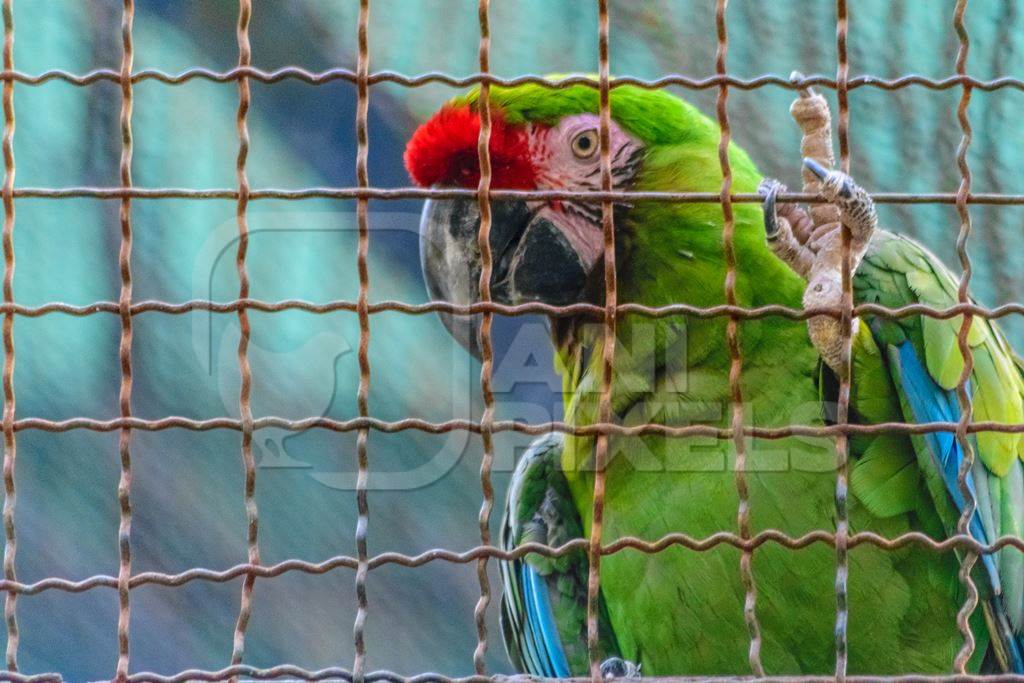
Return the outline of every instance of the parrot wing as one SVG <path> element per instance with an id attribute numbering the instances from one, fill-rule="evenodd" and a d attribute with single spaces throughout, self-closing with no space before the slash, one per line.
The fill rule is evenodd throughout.
<path id="1" fill-rule="evenodd" d="M 503 586 L 500 619 L 507 651 L 517 669 L 541 677 L 559 678 L 586 674 L 588 667 L 586 613 L 588 569 L 587 556 L 584 551 L 574 551 L 560 557 L 545 557 L 531 553 L 518 560 L 499 562 Z M 537 542 L 555 547 L 583 536 L 582 525 L 561 469 L 562 434 L 549 434 L 535 441 L 518 462 L 511 481 L 502 523 L 500 540 L 503 550 L 513 550 L 522 543 Z M 616 654 L 603 604 L 599 618 L 602 636 L 602 648 L 606 657 Z"/>
<path id="2" fill-rule="evenodd" d="M 961 416 L 955 390 L 965 364 L 957 342 L 963 316 L 944 320 L 920 315 L 895 320 L 868 317 L 854 341 L 854 397 L 851 407 L 861 422 L 898 418 L 908 423 L 957 422 Z M 946 533 L 954 533 L 966 502 L 958 483 L 958 473 L 966 453 L 951 432 L 934 432 L 909 438 L 914 447 L 905 448 L 907 436 L 891 433 L 855 441 L 851 485 L 855 494 L 874 513 L 883 517 L 914 509 L 922 503 L 921 477 Z M 958 303 L 957 283 L 950 271 L 933 255 L 913 240 L 878 231 L 853 281 L 857 303 L 875 303 L 894 308 L 918 302 L 944 310 Z M 980 432 L 970 436 L 976 460 L 965 481 L 978 505 L 967 530 L 975 540 L 987 545 L 1003 534 L 1021 537 L 1024 524 L 1024 444 L 1020 433 Z M 1024 422 L 1024 379 L 1010 347 L 1000 330 L 989 320 L 974 317 L 967 337 L 975 362 L 966 388 L 972 397 L 973 422 L 988 421 L 1012 424 Z M 982 605 L 1001 666 L 1020 673 L 1024 669 L 1024 555 L 1011 547 L 980 557 L 982 591 L 991 597 Z"/>

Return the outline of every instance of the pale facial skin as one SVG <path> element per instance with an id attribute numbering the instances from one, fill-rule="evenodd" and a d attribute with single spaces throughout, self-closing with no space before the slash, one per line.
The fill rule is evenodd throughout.
<path id="1" fill-rule="evenodd" d="M 532 127 L 529 136 L 531 155 L 535 165 L 538 189 L 598 191 L 601 183 L 599 143 L 599 116 L 587 113 L 563 118 L 555 127 Z M 580 256 L 586 268 L 592 268 L 603 251 L 600 205 L 595 203 L 551 202 L 534 202 L 530 207 L 537 210 L 539 216 L 547 218 L 557 225 Z M 610 122 L 610 149 L 613 173 L 613 187 L 618 187 L 631 176 L 642 145 L 638 141 L 620 128 L 615 122 Z"/>

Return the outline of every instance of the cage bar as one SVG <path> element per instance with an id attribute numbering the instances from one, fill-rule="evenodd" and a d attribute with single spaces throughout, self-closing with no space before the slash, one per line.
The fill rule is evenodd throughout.
<path id="1" fill-rule="evenodd" d="M 560 306 L 536 302 L 513 305 L 479 302 L 468 305 L 442 301 L 413 304 L 390 299 L 368 304 L 368 314 L 392 311 L 413 315 L 442 312 L 458 315 L 469 315 L 487 312 L 511 317 L 536 314 L 558 317 L 577 316 L 602 317 L 604 307 L 582 303 Z M 220 302 L 198 299 L 178 303 L 156 300 L 146 300 L 133 303 L 130 308 L 131 316 L 152 312 L 180 314 L 202 311 L 217 313 L 231 313 L 243 308 L 265 312 L 296 310 L 319 314 L 341 311 L 356 312 L 359 303 L 347 300 L 317 302 L 295 299 L 270 301 L 248 298 Z M 742 320 L 749 320 L 776 316 L 792 320 L 802 320 L 821 315 L 839 318 L 842 314 L 842 307 L 826 306 L 795 308 L 779 305 L 748 307 L 725 305 L 701 307 L 681 303 L 661 306 L 624 303 L 615 307 L 618 315 L 636 315 L 655 318 L 683 315 L 701 318 L 732 316 Z M 854 316 L 870 315 L 892 320 L 915 316 L 948 319 L 967 313 L 979 318 L 996 319 L 1015 314 L 1024 314 L 1024 304 L 1010 303 L 990 308 L 967 302 L 940 309 L 920 303 L 891 308 L 875 304 L 859 304 L 854 307 Z M 101 313 L 119 313 L 119 303 L 111 301 L 99 301 L 78 306 L 56 301 L 31 307 L 14 303 L 0 305 L 0 312 L 31 317 L 59 313 L 80 317 Z"/>
<path id="2" fill-rule="evenodd" d="M 347 200 L 362 198 L 380 200 L 474 198 L 476 191 L 471 189 L 400 187 L 395 188 L 317 187 L 292 189 L 268 188 L 250 190 L 249 200 L 275 199 L 295 201 L 315 198 Z M 119 187 L 68 187 L 64 188 L 24 187 L 15 189 L 14 198 L 179 199 L 213 200 L 218 199 L 238 200 L 238 189 L 216 188 L 204 189 Z M 515 200 L 531 201 L 564 200 L 599 203 L 606 201 L 635 201 L 677 203 L 720 203 L 720 193 L 617 190 L 613 192 L 553 190 L 515 190 L 493 189 L 489 197 L 496 201 Z M 924 193 L 879 192 L 870 195 L 877 204 L 956 204 L 956 193 Z M 1006 205 L 1024 205 L 1024 194 L 976 193 L 967 198 L 967 204 Z M 819 195 L 801 193 L 779 193 L 777 203 L 825 203 Z M 761 197 L 754 193 L 736 193 L 729 198 L 735 203 L 761 203 Z"/>
<path id="3" fill-rule="evenodd" d="M 701 79 L 673 73 L 656 79 L 610 76 L 608 0 L 598 0 L 598 77 L 574 76 L 552 80 L 532 74 L 503 79 L 490 73 L 489 0 L 479 0 L 479 72 L 463 76 L 434 72 L 410 75 L 368 69 L 369 0 L 360 0 L 357 66 L 313 72 L 296 66 L 269 71 L 252 67 L 249 40 L 252 0 L 239 0 L 237 66 L 223 72 L 195 67 L 175 74 L 153 69 L 132 71 L 134 0 L 123 0 L 121 66 L 76 74 L 62 69 L 30 74 L 14 70 L 12 0 L 3 0 L 3 229 L 3 397 L 5 550 L 3 580 L 7 640 L 5 681 L 60 680 L 58 674 L 18 674 L 17 598 L 53 590 L 74 593 L 109 587 L 118 591 L 117 681 L 223 680 L 232 678 L 370 681 L 493 681 L 484 668 L 488 641 L 486 617 L 491 598 L 488 561 L 588 553 L 587 639 L 591 668 L 591 681 L 599 675 L 597 604 L 601 557 L 629 550 L 653 555 L 675 546 L 699 553 L 723 546 L 739 549 L 751 671 L 763 677 L 752 553 L 767 543 L 794 550 L 822 544 L 836 549 L 835 671 L 832 676 L 766 677 L 762 680 L 923 682 L 991 680 L 964 673 L 976 645 L 969 620 L 979 597 L 970 573 L 979 556 L 1008 548 L 1024 552 L 1024 539 L 1007 535 L 985 544 L 970 536 L 967 525 L 977 505 L 965 480 L 975 457 L 968 435 L 984 431 L 1024 434 L 1024 425 L 974 421 L 967 383 L 973 363 L 967 336 L 974 318 L 990 319 L 1024 314 L 1020 302 L 987 308 L 970 302 L 967 292 L 973 272 L 966 245 L 972 231 L 970 205 L 1024 205 L 1024 194 L 972 193 L 967 154 L 973 138 L 968 108 L 973 91 L 1024 90 L 1024 79 L 1009 77 L 981 80 L 967 74 L 969 38 L 964 19 L 968 0 L 957 0 L 952 21 L 959 43 L 954 75 L 934 79 L 911 74 L 885 79 L 849 73 L 847 0 L 836 0 L 837 73 L 793 79 L 769 74 L 744 79 L 728 74 L 727 0 L 716 0 L 716 74 Z M 956 251 L 962 268 L 957 305 L 942 310 L 921 304 L 890 308 L 853 302 L 848 230 L 843 226 L 843 305 L 800 310 L 781 306 L 744 307 L 736 305 L 733 203 L 761 202 L 759 195 L 730 191 L 728 92 L 773 86 L 794 91 L 815 85 L 833 89 L 838 94 L 840 166 L 850 171 L 849 93 L 857 88 L 962 90 L 956 116 L 962 133 L 955 159 L 962 179 L 955 193 L 875 193 L 876 203 L 952 205 L 961 219 Z M 222 570 L 194 567 L 178 573 L 131 572 L 131 430 L 157 431 L 173 428 L 199 431 L 222 429 L 240 431 L 247 527 L 247 561 Z M 15 487 L 16 433 L 23 430 L 62 432 L 79 429 L 120 434 L 118 573 L 73 580 L 53 576 L 29 583 L 16 580 Z M 848 552 L 859 545 L 891 551 L 912 547 L 935 553 L 963 552 L 959 577 L 967 593 L 956 622 L 964 640 L 949 676 L 847 676 L 847 607 Z M 371 431 L 390 433 L 407 430 L 437 434 L 460 430 L 482 435 L 480 545 L 466 550 L 434 549 L 415 555 L 391 552 L 368 554 L 367 441 Z M 256 429 L 357 432 L 356 556 L 339 555 L 317 562 L 289 559 L 269 566 L 260 563 L 252 439 Z M 651 541 L 631 536 L 602 541 L 602 529 L 609 436 L 710 437 L 732 441 L 736 451 L 737 529 L 700 538 L 676 532 Z M 731 425 L 614 425 L 610 403 L 617 319 L 620 315 L 727 317 L 726 340 L 730 355 Z M 415 568 L 431 562 L 475 564 L 481 591 L 473 613 L 477 632 L 473 676 L 456 678 L 432 674 L 409 676 L 365 669 L 366 583 L 370 570 L 390 564 Z M 384 421 L 370 414 L 369 316 L 388 310 L 413 315 L 441 312 L 482 315 L 481 419 Z M 604 305 L 497 304 L 491 300 L 492 257 L 489 240 L 492 201 L 556 199 L 601 203 L 604 246 Z M 966 365 L 956 390 L 961 417 L 957 422 L 849 424 L 851 321 L 867 314 L 893 320 L 917 315 L 943 319 L 964 316 L 957 340 Z M 493 315 L 586 316 L 603 322 L 602 380 L 598 423 L 586 425 L 496 420 L 491 385 Z M 252 377 L 248 359 L 249 311 L 355 312 L 360 325 L 358 415 L 355 419 L 253 417 L 250 399 Z M 476 198 L 480 213 L 481 301 L 468 305 L 368 300 L 369 200 Z M 492 190 L 489 145 L 491 126 L 490 87 L 537 83 L 556 89 L 582 84 L 599 90 L 601 188 L 600 192 Z M 480 84 L 479 183 L 477 189 L 376 188 L 367 173 L 369 86 L 386 82 L 412 88 L 434 83 L 458 87 Z M 954 433 L 966 455 L 957 480 L 968 503 L 953 535 L 939 540 L 915 531 L 890 538 L 871 532 L 850 533 L 847 506 L 849 436 L 888 433 Z M 250 82 L 275 83 L 288 79 L 316 85 L 345 80 L 356 85 L 356 187 L 250 188 L 246 171 Z M 718 91 L 719 157 L 723 179 L 719 193 L 617 191 L 612 184 L 609 146 L 611 91 L 626 84 L 652 90 L 669 86 Z M 631 201 L 717 203 L 723 208 L 726 305 L 702 308 L 682 303 L 657 307 L 617 302 L 613 204 Z M 240 374 L 239 417 L 139 419 L 132 414 L 132 317 L 145 313 L 180 314 L 195 311 L 237 314 L 241 330 L 237 352 Z M 553 431 L 596 439 L 591 535 L 556 547 L 531 542 L 508 552 L 491 544 L 493 434 L 504 432 L 538 435 Z M 300 200 L 314 198 L 357 200 L 359 293 L 356 301 L 265 301 L 251 298 L 246 266 L 248 202 L 261 199 Z M 238 84 L 236 188 L 136 188 L 131 180 L 133 84 L 149 80 L 174 86 L 196 80 Z M 13 294 L 15 199 L 107 198 L 120 202 L 119 299 L 75 306 L 57 302 L 25 307 Z M 78 86 L 110 81 L 121 86 L 119 186 L 112 187 L 15 188 L 13 85 L 36 86 L 51 80 Z M 15 416 L 14 319 L 58 313 L 75 316 L 116 313 L 120 321 L 119 417 L 54 420 Z M 745 426 L 740 382 L 743 363 L 739 322 L 776 316 L 795 321 L 826 314 L 840 319 L 845 330 L 837 425 Z M 230 301 L 194 300 L 182 302 L 132 301 L 132 200 L 169 198 L 236 201 L 238 298 Z M 341 569 L 354 570 L 357 610 L 353 631 L 353 667 L 310 670 L 288 664 L 263 669 L 242 664 L 254 581 L 294 572 L 316 575 Z M 230 666 L 217 671 L 191 670 L 169 675 L 129 671 L 130 590 L 142 585 L 180 586 L 196 581 L 222 583 L 243 578 Z M 836 442 L 836 531 L 816 530 L 794 537 L 773 529 L 752 533 L 746 474 L 746 438 L 779 439 L 795 436 L 833 437 Z M 779 202 L 822 202 L 816 194 L 784 193 Z M 660 681 L 691 681 L 694 677 L 665 677 Z M 1008 675 L 999 680 L 1024 681 L 1024 676 Z"/>
<path id="4" fill-rule="evenodd" d="M 599 115 L 599 143 L 601 188 L 608 196 L 601 203 L 603 242 L 604 311 L 602 345 L 602 375 L 598 408 L 599 420 L 604 423 L 611 422 L 611 385 L 613 377 L 617 322 L 616 315 L 617 300 L 615 247 L 610 140 L 611 115 L 610 106 L 610 57 L 609 53 L 610 23 L 607 0 L 599 0 L 598 5 Z M 600 667 L 598 610 L 600 587 L 600 563 L 603 552 L 601 544 L 603 527 L 605 480 L 609 443 L 607 434 L 598 434 L 595 446 L 592 514 L 588 553 L 588 575 L 586 608 L 587 644 L 591 678 L 596 682 L 602 678 Z"/>
<path id="5" fill-rule="evenodd" d="M 369 568 L 367 539 L 369 512 L 367 487 L 369 466 L 367 446 L 370 431 L 364 427 L 357 431 L 357 480 L 356 487 L 357 521 L 355 536 L 358 557 L 355 580 L 357 610 L 353 628 L 353 642 L 355 651 L 352 680 L 356 683 L 364 681 L 365 655 L 365 624 L 368 614 L 367 581 Z M 357 409 L 360 417 L 366 417 L 369 412 L 368 402 L 370 382 L 369 342 L 370 338 L 369 317 L 367 310 L 369 282 L 368 261 L 369 237 L 368 202 L 367 198 L 358 198 L 357 203 L 357 226 L 358 230 L 357 267 L 359 282 L 357 310 L 360 331 L 358 351 L 359 381 L 357 392 Z M 369 68 L 368 34 L 369 12 L 369 0 L 360 0 L 357 34 L 357 88 L 356 133 L 357 141 L 356 170 L 357 182 L 361 188 L 369 186 L 368 171 L 368 154 L 369 150 L 368 129 L 369 88 L 366 76 Z"/>
<path id="6" fill-rule="evenodd" d="M 730 532 L 719 532 L 707 537 L 697 537 L 682 533 L 668 534 L 652 541 L 626 535 L 602 546 L 601 556 L 612 555 L 627 549 L 648 554 L 661 552 L 670 547 L 680 547 L 700 553 L 723 545 L 742 550 L 753 550 L 770 543 L 792 550 L 800 550 L 819 543 L 834 547 L 836 535 L 820 529 L 796 537 L 776 530 L 765 530 L 745 540 Z M 130 582 L 132 589 L 141 585 L 180 586 L 193 581 L 227 582 L 249 573 L 261 578 L 272 578 L 290 572 L 318 575 L 339 569 L 357 569 L 357 557 L 338 555 L 319 562 L 290 559 L 271 565 L 252 565 L 243 563 L 221 571 L 198 567 L 178 573 L 146 572 L 133 575 Z M 413 568 L 433 562 L 460 564 L 474 563 L 483 555 L 506 561 L 516 560 L 532 554 L 553 558 L 589 549 L 588 539 L 576 539 L 557 547 L 535 542 L 524 544 L 511 551 L 492 546 L 477 546 L 461 552 L 447 549 L 432 549 L 416 555 L 388 552 L 369 557 L 366 564 L 370 570 L 390 564 Z M 1024 552 L 1024 540 L 1014 536 L 1001 536 L 991 543 L 983 544 L 969 536 L 959 534 L 938 540 L 920 532 L 910 532 L 888 538 L 872 532 L 857 532 L 850 535 L 848 547 L 853 548 L 862 545 L 893 551 L 909 547 L 917 547 L 937 553 L 968 549 L 979 554 L 989 554 L 1011 547 Z M 78 593 L 100 587 L 117 588 L 117 576 L 96 575 L 79 581 L 50 577 L 31 583 L 14 582 L 0 586 L 0 590 L 32 595 L 51 590 Z"/>
<path id="7" fill-rule="evenodd" d="M 251 330 L 247 308 L 239 308 L 238 315 L 240 333 L 237 354 L 240 377 L 239 408 L 241 431 L 241 455 L 244 472 L 243 496 L 246 515 L 246 537 L 248 564 L 260 565 L 258 537 L 258 511 L 255 498 L 256 470 L 252 447 L 253 433 L 251 399 L 252 376 L 248 353 Z M 248 78 L 238 79 L 239 102 L 237 107 L 236 124 L 239 145 L 236 160 L 236 175 L 238 183 L 238 200 L 236 206 L 236 220 L 238 228 L 238 244 L 236 254 L 236 269 L 239 281 L 239 298 L 248 298 L 250 286 L 246 265 L 249 236 L 247 212 L 249 187 L 246 166 L 249 148 L 248 115 L 250 104 L 250 90 Z M 247 573 L 242 582 L 239 611 L 234 629 L 230 664 L 241 664 L 244 654 L 246 633 L 252 610 L 252 598 L 255 576 Z M 240 67 L 251 64 L 249 29 L 252 12 L 251 0 L 239 0 L 239 10 L 236 30 Z"/>
<path id="8" fill-rule="evenodd" d="M 967 430 L 973 413 L 971 396 L 967 386 L 974 365 L 973 352 L 967 339 L 973 320 L 971 313 L 965 313 L 957 336 L 958 348 L 964 360 L 964 368 L 958 380 L 956 391 L 957 401 L 961 412 L 955 436 L 965 456 L 958 470 L 957 485 L 966 502 L 957 524 L 957 533 L 962 534 L 969 533 L 969 524 L 977 506 L 976 498 L 967 481 L 967 477 L 974 463 L 975 455 Z M 958 302 L 965 303 L 969 300 L 968 291 L 973 268 L 966 247 L 971 231 L 971 216 L 965 200 L 970 193 L 971 174 L 966 157 L 973 137 L 968 110 L 971 97 L 971 86 L 965 82 L 957 110 L 957 117 L 962 133 L 956 156 L 956 163 L 962 178 L 957 193 L 957 210 L 961 223 L 956 245 L 958 258 L 963 271 L 958 288 Z M 954 659 L 953 666 L 956 672 L 963 674 L 975 649 L 975 639 L 969 619 L 978 605 L 979 593 L 970 574 L 979 556 L 968 549 L 961 560 L 959 579 L 965 590 L 964 602 L 956 617 L 957 627 L 963 635 L 964 643 Z M 953 24 L 960 43 L 956 59 L 956 70 L 959 75 L 966 74 L 966 62 L 969 50 L 969 38 L 964 20 L 968 0 L 957 0 L 954 13 Z"/>
<path id="9" fill-rule="evenodd" d="M 626 426 L 617 423 L 599 422 L 586 425 L 573 425 L 560 421 L 529 423 L 512 420 L 499 420 L 492 424 L 491 431 L 539 435 L 554 431 L 575 436 L 623 435 L 630 436 L 656 435 L 677 438 L 704 436 L 729 440 L 735 436 L 732 429 L 703 424 L 676 426 L 648 423 Z M 347 432 L 369 429 L 387 433 L 415 430 L 440 435 L 457 429 L 478 434 L 484 429 L 479 421 L 457 419 L 435 422 L 414 418 L 391 421 L 371 417 L 342 420 L 324 417 L 312 417 L 294 420 L 273 416 L 264 416 L 253 420 L 254 429 L 278 428 L 290 431 L 301 431 L 318 428 L 336 432 Z M 80 429 L 103 432 L 131 429 L 158 431 L 175 428 L 203 431 L 214 429 L 242 430 L 241 420 L 226 417 L 201 419 L 172 416 L 158 419 L 132 417 L 104 420 L 82 417 L 54 420 L 39 418 L 23 418 L 15 422 L 15 431 L 33 429 L 50 432 L 62 432 Z M 848 423 L 822 426 L 794 425 L 779 427 L 743 427 L 743 434 L 749 437 L 774 440 L 795 436 L 822 437 L 845 435 L 875 435 L 886 432 L 915 435 L 937 432 L 957 432 L 959 422 L 935 422 L 919 423 L 885 422 L 869 424 Z M 986 431 L 1006 433 L 1024 433 L 1024 425 L 989 421 L 971 421 L 967 429 L 968 434 Z M 0 591 L 7 584 L 0 580 Z"/>
<path id="10" fill-rule="evenodd" d="M 738 496 L 737 523 L 740 539 L 747 539 L 750 535 L 750 512 L 749 491 L 746 476 L 746 437 L 743 432 L 744 412 L 741 383 L 742 369 L 742 352 L 739 335 L 739 319 L 732 314 L 728 319 L 726 329 L 726 342 L 730 359 L 729 381 L 732 441 L 735 453 L 734 478 Z M 722 176 L 720 199 L 723 217 L 723 248 L 726 271 L 724 286 L 727 305 L 736 306 L 736 282 L 735 223 L 731 198 L 732 173 L 729 155 L 731 132 L 728 111 L 729 84 L 722 82 L 719 87 L 716 105 L 716 114 L 720 130 L 718 158 Z M 765 671 L 760 657 L 761 643 L 760 627 L 756 612 L 757 590 L 752 565 L 753 550 L 742 550 L 740 561 L 740 578 L 745 591 L 743 614 L 749 636 L 748 661 L 754 676 L 765 676 Z M 726 19 L 728 0 L 716 0 L 716 73 L 725 75 L 728 50 L 728 31 Z"/>
<path id="11" fill-rule="evenodd" d="M 493 506 L 493 487 L 491 476 L 494 454 L 493 440 L 494 398 L 492 387 L 493 359 L 492 327 L 494 314 L 485 311 L 482 315 L 479 336 L 481 356 L 480 384 L 484 407 L 480 423 L 480 432 L 483 450 L 479 472 L 482 500 L 478 515 L 479 533 L 482 545 L 490 545 L 490 519 Z M 490 242 L 490 233 L 492 222 L 490 196 L 492 173 L 490 154 L 491 122 L 490 87 L 489 83 L 481 83 L 478 105 L 480 124 L 477 146 L 477 154 L 480 172 L 476 195 L 479 217 L 478 244 L 481 260 L 481 270 L 478 283 L 480 301 L 485 304 L 491 302 L 490 282 L 493 269 L 493 257 Z M 485 657 L 488 645 L 486 622 L 487 610 L 491 600 L 491 588 L 487 570 L 488 558 L 484 556 L 477 560 L 477 575 L 480 591 L 474 610 L 474 620 L 477 632 L 477 642 L 473 656 L 474 669 L 477 675 L 484 675 L 486 671 Z M 479 41 L 478 60 L 481 73 L 489 73 L 490 45 L 489 0 L 478 0 Z"/>
<path id="12" fill-rule="evenodd" d="M 3 433 L 4 443 L 3 474 L 5 494 L 2 513 L 6 540 L 3 559 L 4 580 L 16 581 L 16 567 L 17 537 L 15 523 L 16 491 L 15 484 L 15 470 L 17 455 L 14 425 L 16 409 L 13 375 L 15 362 L 15 351 L 13 329 L 15 313 L 5 312 L 2 331 L 4 354 L 2 377 L 3 401 Z M 13 144 L 15 121 L 12 81 L 4 81 L 2 93 L 2 103 L 4 122 L 2 149 L 4 161 L 4 179 L 2 194 L 4 214 L 2 238 L 4 263 L 3 300 L 5 305 L 14 305 L 13 282 L 15 263 L 13 236 L 15 224 L 14 185 L 16 171 Z M 5 594 L 4 610 L 7 633 L 6 654 L 6 668 L 15 673 L 18 669 L 19 630 L 16 609 L 17 594 L 9 592 Z M 13 70 L 13 53 L 14 31 L 12 0 L 4 0 L 2 9 L 4 26 L 3 65 L 5 70 Z"/>
<path id="13" fill-rule="evenodd" d="M 119 603 L 117 632 L 118 650 L 116 678 L 119 682 L 126 680 L 129 672 L 131 547 L 132 510 L 130 497 L 132 476 L 131 463 L 131 427 L 126 425 L 121 428 L 119 439 L 120 473 L 118 488 L 120 515 L 118 532 L 119 570 L 117 583 Z M 119 311 L 121 326 L 119 357 L 121 371 L 119 402 L 122 418 L 131 418 L 132 376 L 132 317 L 130 313 L 132 290 L 131 256 L 132 244 L 131 198 L 126 196 L 121 199 L 119 215 L 121 228 L 121 240 L 119 252 L 119 266 L 121 283 L 119 299 Z M 134 0 L 124 0 L 121 29 L 122 35 L 121 92 L 120 127 L 122 140 L 120 162 L 120 179 L 122 187 L 132 187 L 131 165 L 133 148 L 132 113 L 133 85 L 130 78 L 133 59 L 133 42 Z"/>
<path id="14" fill-rule="evenodd" d="M 839 433 L 836 438 L 836 467 L 837 471 L 835 496 L 836 518 L 835 549 L 836 553 L 835 598 L 836 606 L 835 635 L 835 677 L 837 682 L 846 681 L 848 660 L 848 618 L 849 528 L 848 505 L 849 471 L 849 441 L 847 433 Z M 837 425 L 848 425 L 852 372 L 852 332 L 853 310 L 851 239 L 849 228 L 844 224 L 840 225 L 842 254 L 841 263 L 842 302 L 840 321 L 843 337 L 837 412 Z M 836 7 L 837 91 L 839 110 L 837 131 L 839 143 L 839 160 L 841 169 L 849 174 L 850 166 L 848 81 L 849 69 L 847 45 L 848 31 L 848 10 L 846 0 L 837 0 Z"/>
<path id="15" fill-rule="evenodd" d="M 197 66 L 174 74 L 151 68 L 131 73 L 132 83 L 150 79 L 173 86 L 197 79 L 224 83 L 245 77 L 263 83 L 274 83 L 291 78 L 313 85 L 339 80 L 357 83 L 357 73 L 351 69 L 337 67 L 321 71 L 311 71 L 295 65 L 268 71 L 253 67 L 237 67 L 223 72 Z M 654 79 L 620 76 L 609 78 L 609 88 L 629 85 L 652 90 L 672 86 L 695 90 L 718 88 L 723 83 L 740 90 L 751 90 L 770 85 L 795 91 L 813 86 L 837 89 L 837 79 L 823 75 L 809 75 L 796 79 L 770 74 L 745 79 L 729 74 L 696 78 L 678 74 L 670 74 Z M 507 78 L 478 72 L 459 77 L 437 71 L 411 75 L 383 70 L 369 74 L 368 85 L 386 82 L 413 88 L 435 83 L 461 88 L 484 83 L 508 87 L 530 83 L 558 89 L 576 85 L 599 87 L 598 79 L 580 75 L 554 79 L 531 74 Z M 850 78 L 847 85 L 850 90 L 865 87 L 893 90 L 916 86 L 932 90 L 946 90 L 967 84 L 975 89 L 990 91 L 1008 88 L 1024 90 L 1024 79 L 1007 76 L 990 79 L 980 79 L 966 75 L 953 75 L 941 78 L 928 77 L 917 74 L 907 74 L 892 78 L 863 75 Z M 78 74 L 60 69 L 53 69 L 37 74 L 7 69 L 0 71 L 0 80 L 11 80 L 28 85 L 38 85 L 55 79 L 76 86 L 85 86 L 100 81 L 120 82 L 120 72 L 101 68 Z"/>

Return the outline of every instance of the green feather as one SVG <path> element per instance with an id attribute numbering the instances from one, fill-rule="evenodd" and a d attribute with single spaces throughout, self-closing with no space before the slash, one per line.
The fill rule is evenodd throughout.
<path id="1" fill-rule="evenodd" d="M 1021 517 L 1021 511 L 1024 507 L 1024 478 L 1021 464 L 1017 460 L 1006 477 L 996 478 L 1000 488 L 999 513 L 1001 535 L 1011 535 L 1024 538 L 1024 524 Z M 1017 549 L 1011 547 L 1000 550 L 998 556 L 1003 583 L 1004 601 L 1012 623 L 1020 630 L 1024 624 L 1024 555 Z"/>
<path id="2" fill-rule="evenodd" d="M 718 138 L 718 127 L 693 106 L 668 92 L 646 90 L 633 86 L 622 86 L 612 90 L 610 94 L 611 113 L 616 122 L 647 145 L 702 143 Z M 498 108 L 506 121 L 513 124 L 527 122 L 553 125 L 566 116 L 588 113 L 599 113 L 599 94 L 597 89 L 584 85 L 575 85 L 557 90 L 538 84 L 525 84 L 509 88 L 494 86 L 490 88 L 489 101 L 492 107 Z M 478 86 L 466 94 L 453 99 L 452 103 L 476 105 L 479 98 Z"/>
<path id="3" fill-rule="evenodd" d="M 951 333 L 947 321 L 928 317 L 923 317 L 921 321 L 924 345 L 926 365 L 929 372 L 940 386 L 945 389 L 952 389 L 956 387 L 962 374 L 965 363 L 963 356 L 959 349 L 956 335 Z"/>
<path id="4" fill-rule="evenodd" d="M 1012 390 L 1013 369 L 1003 361 L 1000 368 L 996 368 L 997 359 L 988 348 L 978 348 L 974 354 L 974 376 L 973 416 L 976 421 L 990 421 L 1004 423 L 1021 423 L 1024 419 L 1024 414 L 1019 393 Z M 1021 434 L 985 431 L 977 433 L 978 450 L 986 465 L 998 476 L 1005 476 L 1013 462 L 1017 459 Z"/>
<path id="5" fill-rule="evenodd" d="M 875 438 L 854 464 L 851 474 L 851 483 L 854 494 L 873 514 L 884 518 L 906 513 L 916 509 L 920 501 L 919 497 L 921 488 L 920 475 L 913 451 L 906 448 L 906 439 L 901 435 L 887 434 Z"/>

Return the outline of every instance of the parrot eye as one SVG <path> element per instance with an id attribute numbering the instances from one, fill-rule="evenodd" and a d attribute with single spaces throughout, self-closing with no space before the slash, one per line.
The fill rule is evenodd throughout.
<path id="1" fill-rule="evenodd" d="M 572 150 L 575 156 L 580 159 L 589 159 L 598 151 L 598 133 L 593 128 L 580 133 L 574 137 L 571 143 Z"/>

